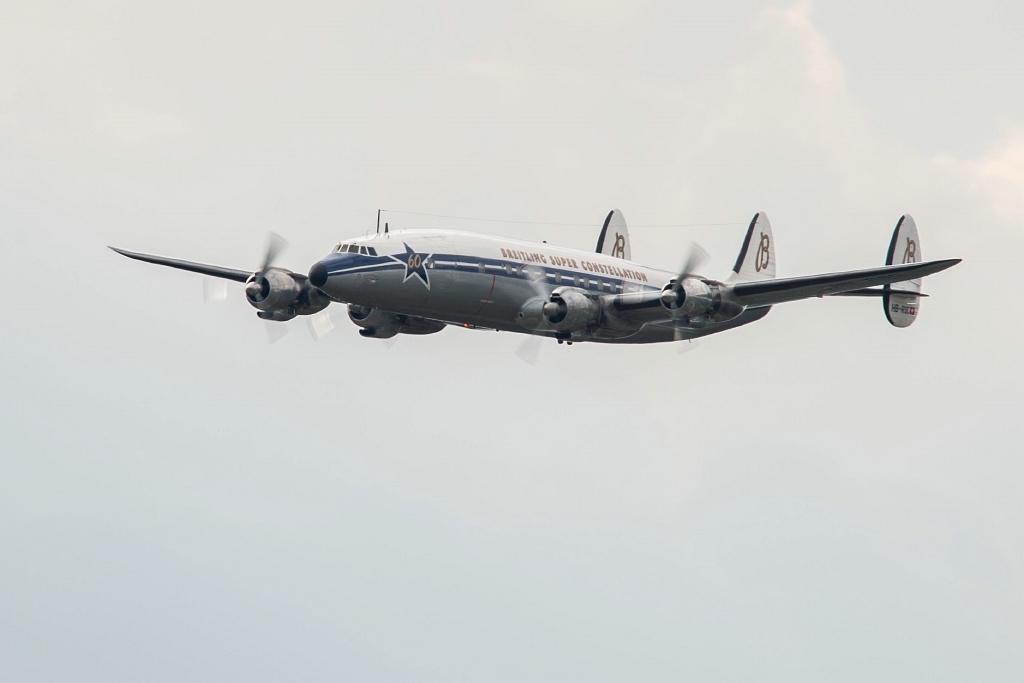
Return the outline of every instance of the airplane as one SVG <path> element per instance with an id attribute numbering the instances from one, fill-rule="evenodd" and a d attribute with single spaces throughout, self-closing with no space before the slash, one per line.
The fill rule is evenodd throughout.
<path id="1" fill-rule="evenodd" d="M 325 315 L 330 303 L 347 304 L 348 315 L 363 337 L 379 339 L 437 333 L 449 325 L 478 330 L 496 330 L 557 339 L 558 343 L 589 342 L 635 344 L 692 340 L 763 319 L 774 305 L 812 297 L 847 296 L 880 298 L 888 323 L 902 329 L 915 322 L 920 308 L 922 278 L 955 266 L 961 259 L 923 261 L 917 226 L 909 214 L 901 216 L 891 237 L 884 267 L 777 279 L 773 232 L 766 213 L 759 212 L 751 219 L 732 271 L 724 280 L 714 280 L 697 273 L 707 253 L 693 244 L 678 273 L 632 263 L 629 235 L 622 211 L 612 210 L 604 220 L 594 252 L 455 230 L 389 230 L 343 240 L 302 275 L 273 265 L 285 243 L 273 233 L 262 264 L 253 272 L 110 248 L 129 258 L 243 283 L 246 300 L 263 320 L 283 322 L 299 316 Z"/>

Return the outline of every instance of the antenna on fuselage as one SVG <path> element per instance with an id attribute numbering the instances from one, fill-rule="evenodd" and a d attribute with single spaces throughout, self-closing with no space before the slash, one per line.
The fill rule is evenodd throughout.
<path id="1" fill-rule="evenodd" d="M 387 234 L 388 232 L 388 224 L 386 221 L 385 226 L 385 228 L 384 233 Z"/>
<path id="2" fill-rule="evenodd" d="M 379 222 L 380 224 L 380 217 L 381 211 L 382 210 L 378 209 L 377 217 L 376 232 L 378 235 L 380 232 L 380 227 Z"/>

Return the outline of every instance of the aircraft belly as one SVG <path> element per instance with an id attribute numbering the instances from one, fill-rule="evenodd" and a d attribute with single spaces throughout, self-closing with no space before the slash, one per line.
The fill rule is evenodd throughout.
<path id="1" fill-rule="evenodd" d="M 510 294 L 499 278 L 493 274 L 461 273 L 455 270 L 436 268 L 428 270 L 430 290 L 416 278 L 405 280 L 403 270 L 387 270 L 363 274 L 348 274 L 334 277 L 325 289 L 332 295 L 346 302 L 401 314 L 431 318 L 452 324 L 507 328 L 512 325 L 524 297 Z"/>
<path id="2" fill-rule="evenodd" d="M 606 343 L 618 343 L 641 344 L 669 342 L 699 338 L 752 323 L 764 317 L 769 312 L 771 306 L 748 309 L 735 318 L 721 323 L 714 323 L 698 328 L 681 327 L 678 333 L 670 324 L 647 323 L 636 333 L 628 337 L 617 339 L 595 339 L 591 341 Z"/>

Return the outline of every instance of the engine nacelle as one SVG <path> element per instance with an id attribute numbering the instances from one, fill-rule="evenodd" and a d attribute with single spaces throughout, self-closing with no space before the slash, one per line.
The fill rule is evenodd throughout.
<path id="1" fill-rule="evenodd" d="M 301 293 L 296 303 L 295 311 L 299 315 L 310 315 L 326 308 L 330 305 L 331 299 L 307 280 L 303 284 Z"/>
<path id="2" fill-rule="evenodd" d="M 296 302 L 302 292 L 302 286 L 286 271 L 272 269 L 265 272 L 256 274 L 248 280 L 245 289 L 246 297 L 250 304 L 261 311 L 270 311 L 288 309 Z"/>
<path id="3" fill-rule="evenodd" d="M 294 318 L 297 314 L 294 309 L 283 309 L 279 310 L 265 311 L 261 310 L 257 312 L 257 316 L 262 319 L 281 322 L 285 322 Z"/>
<path id="4" fill-rule="evenodd" d="M 675 319 L 687 318 L 691 325 L 699 325 L 711 322 L 719 322 L 731 319 L 743 312 L 744 306 L 723 297 L 720 284 L 716 282 L 709 282 L 695 278 L 685 278 L 679 290 L 675 290 L 670 283 L 662 292 L 661 303 Z"/>
<path id="5" fill-rule="evenodd" d="M 553 291 L 549 299 L 543 306 L 542 310 L 544 318 L 549 325 L 559 331 L 579 331 L 595 325 L 600 321 L 601 313 L 601 307 L 599 302 L 580 291 L 569 288 L 558 288 Z"/>
<path id="6" fill-rule="evenodd" d="M 685 278 L 682 282 L 679 290 L 673 289 L 671 285 L 666 286 L 662 293 L 661 301 L 664 307 L 675 317 L 684 317 L 694 318 L 702 316 L 713 309 L 717 301 L 721 299 L 719 287 L 695 278 Z"/>
<path id="7" fill-rule="evenodd" d="M 350 304 L 348 308 L 348 314 L 353 323 L 362 328 L 359 334 L 365 337 L 382 338 L 389 338 L 397 335 L 401 326 L 401 321 L 397 315 L 375 308 L 366 307 Z"/>

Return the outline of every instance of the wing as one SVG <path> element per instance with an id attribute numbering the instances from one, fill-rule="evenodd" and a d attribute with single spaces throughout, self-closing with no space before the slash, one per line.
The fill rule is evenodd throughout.
<path id="1" fill-rule="evenodd" d="M 948 259 L 926 262 L 894 265 L 862 270 L 791 278 L 736 283 L 730 287 L 732 296 L 737 302 L 747 306 L 764 306 L 802 299 L 830 295 L 837 295 L 895 282 L 901 282 L 934 274 L 960 263 L 961 259 Z"/>
<path id="2" fill-rule="evenodd" d="M 114 251 L 129 258 L 211 276 L 242 282 L 246 282 L 253 273 L 250 271 L 245 271 L 217 266 L 202 264 L 188 261 L 132 252 L 110 247 Z"/>

